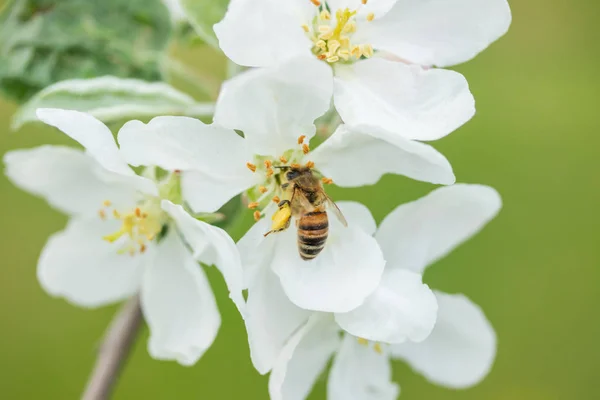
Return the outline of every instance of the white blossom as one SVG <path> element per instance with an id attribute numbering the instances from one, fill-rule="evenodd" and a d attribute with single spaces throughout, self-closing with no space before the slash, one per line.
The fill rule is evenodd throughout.
<path id="1" fill-rule="evenodd" d="M 52 206 L 69 215 L 70 219 L 65 229 L 53 235 L 48 241 L 39 258 L 37 274 L 41 285 L 51 295 L 64 298 L 75 305 L 92 308 L 121 301 L 139 293 L 143 313 L 150 329 L 148 350 L 154 358 L 173 360 L 185 365 L 194 364 L 211 345 L 218 331 L 221 320 L 209 282 L 197 261 L 217 266 L 225 277 L 232 298 L 243 314 L 245 306 L 242 291 L 241 264 L 235 244 L 224 231 L 192 217 L 179 205 L 172 203 L 178 196 L 178 172 L 172 172 L 159 181 L 136 175 L 123 160 L 109 129 L 90 115 L 75 111 L 55 109 L 39 109 L 37 113 L 40 120 L 59 129 L 82 145 L 85 151 L 59 146 L 47 146 L 10 152 L 5 155 L 6 175 L 18 186 L 47 200 Z"/>
<path id="2" fill-rule="evenodd" d="M 327 111 L 329 102 L 328 86 L 330 82 L 316 83 L 312 91 L 297 83 L 301 78 L 327 66 L 306 60 L 269 69 L 254 70 L 238 76 L 225 84 L 217 104 L 214 125 L 206 125 L 198 120 L 182 117 L 157 117 L 145 125 L 138 121 L 127 123 L 119 133 L 120 150 L 131 165 L 155 164 L 165 169 L 181 171 L 183 195 L 195 211 L 213 212 L 238 193 L 246 193 L 257 217 L 264 216 L 252 229 L 249 237 L 260 236 L 261 242 L 251 244 L 256 254 L 256 264 L 267 265 L 279 279 L 287 296 L 298 306 L 306 309 L 330 312 L 346 312 L 360 305 L 379 283 L 385 262 L 374 238 L 357 224 L 343 228 L 331 213 L 329 236 L 324 251 L 313 261 L 303 261 L 297 253 L 295 228 L 263 238 L 270 229 L 270 218 L 276 202 L 287 194 L 280 186 L 284 180 L 282 166 L 300 165 L 309 166 L 314 173 L 323 175 L 324 182 L 334 182 L 342 186 L 360 186 L 376 183 L 384 173 L 394 173 L 432 182 L 449 184 L 454 182 L 454 176 L 447 160 L 431 146 L 401 138 L 377 127 L 343 125 L 313 152 L 308 143 L 315 133 L 314 120 Z M 247 272 L 254 269 L 255 261 L 248 258 L 245 262 Z M 243 130 L 244 138 L 237 134 L 233 129 Z M 254 279 L 248 276 L 246 285 L 251 285 Z"/>
<path id="3" fill-rule="evenodd" d="M 268 67 L 306 59 L 330 68 L 322 68 L 301 76 L 307 89 L 332 82 L 335 107 L 345 122 L 354 125 L 376 125 L 405 138 L 419 140 L 436 140 L 448 134 L 470 119 L 475 112 L 474 101 L 464 77 L 457 72 L 429 67 L 445 67 L 469 60 L 506 32 L 512 20 L 507 0 L 285 0 L 232 0 L 224 19 L 214 26 L 220 46 L 227 56 L 237 64 L 252 67 Z"/>
<path id="4" fill-rule="evenodd" d="M 435 190 L 424 198 L 400 206 L 385 218 L 374 235 L 381 247 L 388 263 L 379 287 L 360 307 L 348 313 L 296 313 L 296 329 L 275 344 L 270 338 L 277 334 L 272 323 L 252 321 L 256 316 L 249 313 L 247 323 L 255 367 L 265 350 L 252 344 L 260 339 L 271 344 L 270 354 L 277 354 L 269 359 L 272 370 L 269 383 L 269 392 L 272 400 L 300 400 L 306 398 L 318 376 L 323 372 L 330 357 L 334 358 L 327 385 L 328 399 L 391 400 L 398 398 L 399 386 L 391 381 L 391 359 L 404 360 L 433 383 L 452 388 L 465 388 L 478 383 L 490 370 L 496 354 L 496 334 L 480 308 L 463 295 L 435 292 L 434 303 L 427 297 L 426 285 L 420 284 L 420 276 L 428 266 L 476 233 L 499 212 L 501 201 L 496 191 L 486 186 L 461 184 Z M 278 307 L 271 306 L 260 318 L 276 321 L 294 314 L 293 304 L 283 304 L 285 298 L 277 297 Z M 433 304 L 437 304 L 437 321 L 434 327 L 430 319 Z"/>

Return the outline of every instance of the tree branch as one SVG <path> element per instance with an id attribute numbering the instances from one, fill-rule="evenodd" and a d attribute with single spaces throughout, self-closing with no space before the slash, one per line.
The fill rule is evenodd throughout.
<path id="1" fill-rule="evenodd" d="M 135 296 L 126 303 L 114 318 L 106 332 L 98 354 L 97 360 L 92 373 L 88 381 L 82 400 L 104 400 L 108 399 L 115 384 L 118 379 L 120 371 L 128 356 L 142 323 L 142 315 L 139 296 Z"/>

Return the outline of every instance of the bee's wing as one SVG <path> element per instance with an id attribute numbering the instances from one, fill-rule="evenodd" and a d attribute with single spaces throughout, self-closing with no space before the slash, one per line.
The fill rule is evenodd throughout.
<path id="1" fill-rule="evenodd" d="M 315 210 L 315 206 L 312 204 L 310 202 L 306 197 L 303 191 L 297 187 L 295 186 L 294 185 L 293 191 L 290 202 L 293 204 L 297 204 L 299 205 L 301 209 L 306 210 L 306 212 L 311 212 Z"/>
<path id="2" fill-rule="evenodd" d="M 334 211 L 334 213 L 340 222 L 346 227 L 348 226 L 348 225 L 347 221 L 339 208 L 331 198 L 323 191 L 322 192 L 322 193 L 325 197 L 328 208 L 329 208 Z"/>

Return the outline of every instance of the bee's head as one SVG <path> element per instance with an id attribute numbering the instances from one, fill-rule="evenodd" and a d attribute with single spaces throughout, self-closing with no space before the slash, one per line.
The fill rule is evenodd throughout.
<path id="1" fill-rule="evenodd" d="M 274 166 L 274 168 L 278 168 L 283 170 L 284 172 L 285 170 L 285 176 L 288 181 L 292 181 L 298 178 L 303 175 L 311 173 L 309 168 L 304 166 L 300 167 L 290 166 Z"/>

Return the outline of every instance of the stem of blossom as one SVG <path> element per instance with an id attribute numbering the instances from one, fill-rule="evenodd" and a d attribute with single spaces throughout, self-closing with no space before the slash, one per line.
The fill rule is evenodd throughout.
<path id="1" fill-rule="evenodd" d="M 99 351 L 95 366 L 87 384 L 82 400 L 104 400 L 108 399 L 114 386 L 118 379 L 120 371 L 126 360 L 131 350 L 133 344 L 142 324 L 143 318 L 141 309 L 139 296 L 135 296 L 126 303 L 114 318 L 106 332 Z"/>

